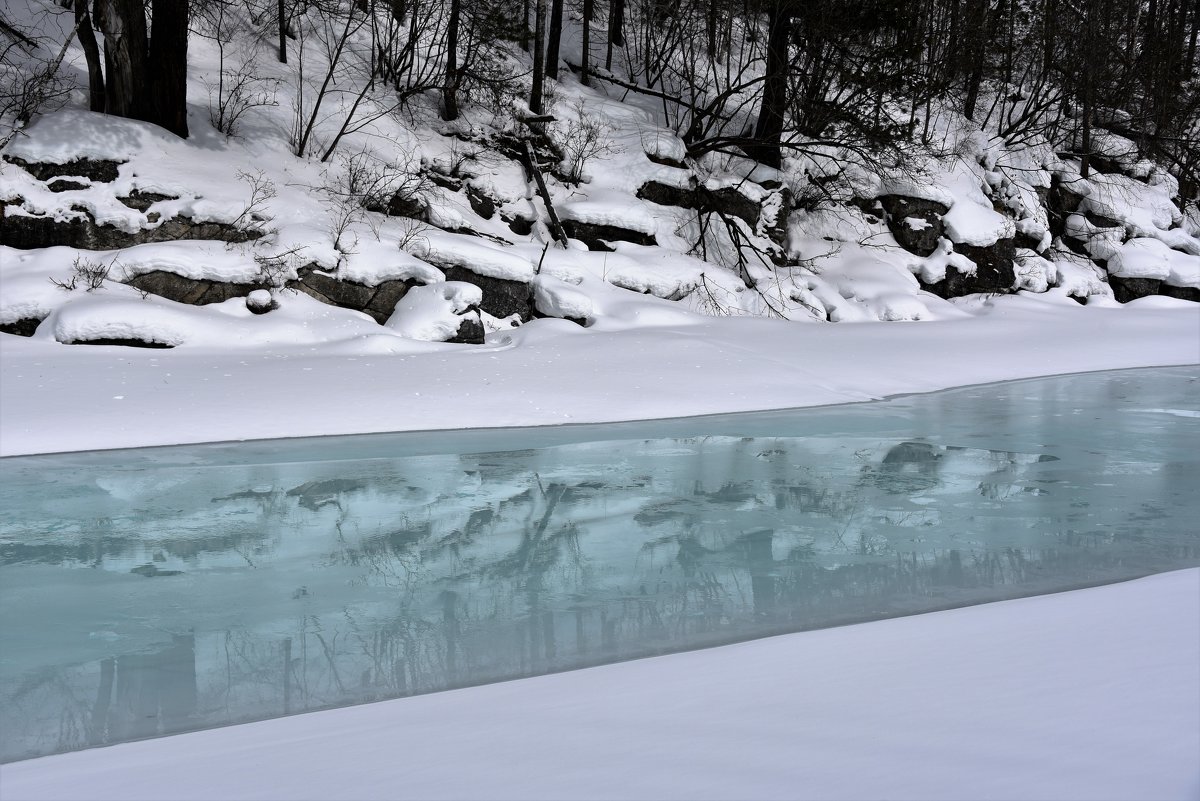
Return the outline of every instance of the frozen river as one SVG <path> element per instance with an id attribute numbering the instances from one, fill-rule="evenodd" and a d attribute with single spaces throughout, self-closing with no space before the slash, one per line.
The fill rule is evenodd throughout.
<path id="1" fill-rule="evenodd" d="M 0 466 L 0 761 L 601 663 L 755 637 L 1079 587 L 1200 564 L 1200 369 L 1192 367 L 1087 374 L 976 387 L 852 406 L 615 425 L 346 437 L 8 458 Z"/>

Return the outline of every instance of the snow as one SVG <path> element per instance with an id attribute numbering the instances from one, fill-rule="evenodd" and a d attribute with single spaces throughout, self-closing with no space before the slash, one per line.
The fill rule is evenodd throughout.
<path id="1" fill-rule="evenodd" d="M 73 293 L 87 314 L 71 312 L 63 323 L 95 331 L 102 317 L 115 322 L 130 316 L 130 306 L 121 305 L 122 314 L 103 314 L 100 293 L 121 292 L 106 301 L 173 309 L 172 324 L 155 316 L 157 330 L 185 339 L 173 350 L 67 346 L 54 341 L 57 317 L 47 320 L 32 339 L 0 334 L 0 450 L 4 455 L 212 441 L 388 431 L 602 422 L 841 403 L 1006 379 L 1125 367 L 1200 363 L 1200 314 L 1193 303 L 1150 297 L 1123 305 L 1077 305 L 1062 290 L 952 303 L 921 293 L 929 321 L 917 324 L 801 325 L 783 320 L 705 316 L 688 311 L 684 304 L 631 294 L 597 281 L 587 286 L 597 322 L 587 329 L 561 320 L 538 320 L 516 329 L 489 334 L 483 346 L 430 344 L 403 338 L 356 312 L 327 306 L 298 293 L 278 292 L 281 309 L 253 316 L 240 299 L 198 308 L 139 296 L 128 287 Z M 560 252 L 561 262 L 548 274 L 567 279 L 576 256 L 598 271 L 605 254 Z M 353 415 L 327 413 L 336 408 L 354 408 Z M 1079 295 L 1099 289 L 1081 285 Z M 1058 260 L 1060 272 L 1072 263 Z"/>
<path id="2" fill-rule="evenodd" d="M 540 313 L 550 317 L 567 318 L 588 321 L 593 315 L 593 304 L 588 294 L 575 288 L 572 284 L 551 276 L 536 276 L 534 283 L 534 293 L 535 307 Z"/>
<path id="3" fill-rule="evenodd" d="M 113 799 L 448 798 L 1127 799 L 1188 799 L 1200 793 L 1200 636 L 1200 570 L 1191 569 L 1108 586 L 768 639 L 542 677 L 296 716 L 7 764 L 1 768 L 5 799 Z"/>
<path id="4" fill-rule="evenodd" d="M 414 287 L 398 302 L 393 313 L 385 323 L 385 327 L 404 337 L 420 340 L 442 342 L 455 336 L 463 320 L 462 315 L 472 308 L 477 308 L 482 299 L 482 291 L 475 285 L 463 282 L 450 281 Z"/>
<path id="5" fill-rule="evenodd" d="M 1163 280 L 1169 285 L 1183 287 L 1200 287 L 1200 257 L 1171 249 L 1160 240 L 1141 237 L 1132 239 L 1120 246 L 1108 263 L 1108 270 L 1111 275 L 1127 278 L 1141 278 Z"/>
<path id="6" fill-rule="evenodd" d="M 1176 286 L 1200 286 L 1200 210 L 1175 208 L 1175 179 L 1143 162 L 1130 167 L 1141 179 L 1095 174 L 1086 182 L 1048 144 L 1004 150 L 977 130 L 961 142 L 961 158 L 934 160 L 908 174 L 880 177 L 844 152 L 817 144 L 778 171 L 714 153 L 685 170 L 653 163 L 644 154 L 681 161 L 687 149 L 646 98 L 609 99 L 562 74 L 559 106 L 574 100 L 609 124 L 611 152 L 588 163 L 584 187 L 546 177 L 562 218 L 654 234 L 660 248 L 618 242 L 612 254 L 551 247 L 541 219 L 528 239 L 475 212 L 461 192 L 430 190 L 429 221 L 460 232 L 363 213 L 336 235 L 336 169 L 290 152 L 297 64 L 307 60 L 309 87 L 324 71 L 315 36 L 299 59 L 260 61 L 264 76 L 284 79 L 277 106 L 251 111 L 243 138 L 226 138 L 206 124 L 201 77 L 215 75 L 212 43 L 192 41 L 191 139 L 181 141 L 155 127 L 71 108 L 36 118 L 5 154 L 55 164 L 83 156 L 121 161 L 117 181 L 56 194 L 15 165 L 0 162 L 0 198 L 61 219 L 80 212 L 129 232 L 162 224 L 116 200 L 135 191 L 173 195 L 150 210 L 162 216 L 261 226 L 267 235 L 255 243 L 170 242 L 109 252 L 1 250 L 0 324 L 45 317 L 30 339 L 0 334 L 0 455 L 334 434 L 603 422 L 856 402 L 897 394 L 1076 371 L 1200 363 L 1200 315 L 1196 305 L 1160 296 L 1118 305 L 1098 265 L 1051 245 L 1046 214 L 1036 194 L 1055 173 L 1086 199 L 1066 228 L 1118 274 L 1153 274 Z M 1193 570 L 1112 587 L 755 642 L 713 650 L 83 752 L 0 767 L 2 798 L 599 797 L 1194 798 L 1200 795 L 1197 606 L 1200 572 Z M 735 187 L 761 201 L 763 180 L 799 188 L 809 175 L 849 197 L 914 196 L 944 203 L 947 241 L 927 260 L 900 251 L 886 227 L 850 205 L 793 212 L 788 224 L 788 267 L 738 269 L 698 259 L 687 213 L 636 201 L 631 194 L 649 179 L 679 186 Z M 530 220 L 544 214 L 518 163 L 432 127 L 429 95 L 404 115 L 385 115 L 344 139 L 341 149 L 438 166 L 494 200 L 501 213 Z M 278 287 L 265 297 L 232 300 L 197 308 L 142 294 L 116 282 L 160 268 L 195 279 L 247 282 L 259 278 L 259 258 L 286 253 L 285 276 L 304 263 L 369 287 L 394 279 L 416 282 L 386 324 Z M 1018 256 L 1018 295 L 941 300 L 918 286 L 974 267 L 949 244 L 989 245 L 1018 231 L 1040 242 Z M 451 267 L 531 285 L 538 312 L 552 317 L 521 326 L 476 311 L 478 288 L 444 280 Z M 91 291 L 63 289 L 78 258 L 112 266 L 112 278 Z M 484 346 L 444 344 L 467 315 L 478 314 L 488 333 Z M 330 141 L 344 117 L 345 101 L 331 97 L 313 141 Z M 62 344 L 96 338 L 145 340 L 174 346 L 168 350 Z M 1109 157 L 1122 157 L 1123 140 L 1102 135 L 1095 140 Z M 1085 216 L 1113 218 L 1119 226 L 1101 231 Z M 250 218 L 256 179 L 267 191 Z M 83 55 L 73 46 L 66 63 L 77 69 Z M 336 94 L 353 98 L 352 78 Z M 478 133 L 469 119 L 455 133 Z"/>
<path id="7" fill-rule="evenodd" d="M 558 208 L 560 218 L 565 221 L 574 221 L 596 225 L 606 225 L 653 235 L 657 228 L 657 223 L 646 204 L 638 200 L 632 200 L 626 195 L 594 193 L 590 200 L 569 201 Z"/>
<path id="8" fill-rule="evenodd" d="M 527 257 L 476 237 L 433 229 L 429 229 L 411 244 L 412 253 L 424 260 L 442 266 L 454 266 L 466 268 L 480 275 L 506 280 L 528 283 L 534 275 L 534 265 Z"/>
<path id="9" fill-rule="evenodd" d="M 963 161 L 957 161 L 952 169 L 939 178 L 954 201 L 944 218 L 946 233 L 953 242 L 975 246 L 989 246 L 1001 239 L 1012 238 L 1016 230 L 1013 220 L 995 211 L 981 187 L 982 179 L 975 166 Z"/>

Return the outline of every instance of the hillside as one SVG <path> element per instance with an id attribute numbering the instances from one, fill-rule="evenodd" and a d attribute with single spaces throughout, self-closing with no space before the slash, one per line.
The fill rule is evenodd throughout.
<path id="1" fill-rule="evenodd" d="M 849 123 L 832 124 L 818 137 L 787 128 L 775 153 L 729 131 L 750 129 L 771 79 L 771 51 L 753 31 L 775 17 L 727 15 L 746 42 L 725 52 L 725 72 L 694 67 L 686 103 L 682 67 L 698 55 L 665 42 L 654 89 L 645 65 L 654 48 L 632 37 L 600 68 L 605 45 L 590 28 L 590 70 L 580 74 L 583 11 L 567 8 L 556 75 L 531 102 L 532 55 L 496 21 L 505 9 L 482 5 L 462 8 L 461 88 L 448 121 L 443 30 L 432 23 L 448 9 L 334 3 L 292 8 L 285 64 L 277 58 L 271 17 L 254 3 L 195 2 L 186 48 L 186 139 L 150 123 L 89 110 L 87 58 L 76 16 L 53 3 L 28 0 L 6 9 L 5 81 L 53 87 L 27 120 L 11 116 L 0 168 L 0 331 L 9 359 L 67 358 L 75 371 L 108 364 L 109 350 L 66 356 L 59 346 L 84 344 L 177 351 L 207 358 L 268 361 L 279 354 L 416 358 L 406 369 L 416 382 L 452 380 L 420 360 L 558 341 L 579 359 L 607 363 L 599 337 L 619 334 L 659 353 L 644 374 L 684 357 L 665 342 L 691 326 L 717 339 L 805 374 L 765 394 L 746 376 L 728 401 L 636 406 L 587 419 L 615 419 L 854 400 L 870 390 L 806 392 L 817 363 L 787 364 L 793 357 L 854 361 L 859 334 L 821 334 L 828 324 L 871 323 L 910 358 L 943 348 L 974 381 L 1061 370 L 1047 365 L 992 369 L 987 336 L 1046 336 L 1025 322 L 973 329 L 972 322 L 1055 313 L 1055 343 L 1071 340 L 1080 306 L 1094 312 L 1083 326 L 1123 337 L 1111 321 L 1143 316 L 1183 335 L 1172 348 L 1125 342 L 1144 358 L 1103 361 L 1064 351 L 1065 370 L 1193 360 L 1200 281 L 1200 224 L 1187 144 L 1166 162 L 1152 138 L 1136 143 L 1130 113 L 1088 111 L 1084 126 L 1065 94 L 1054 110 L 1031 111 L 1036 95 L 1014 75 L 989 75 L 977 89 L 996 112 L 968 119 L 954 90 L 919 98 L 889 84 L 855 101 L 874 122 L 875 141 Z M 426 411 L 294 433 L 452 426 L 454 422 Z M 8 367 L 5 381 L 18 401 L 44 407 L 44 398 Z M 572 383 L 579 377 L 529 351 L 524 368 Z M 805 76 L 801 32 L 793 28 L 791 74 Z M 920 391 L 919 366 L 881 391 Z M 826 101 L 860 80 L 862 73 L 845 73 L 825 87 Z M 498 414 L 494 424 L 562 421 L 531 414 Z M 702 105 L 719 124 L 706 138 L 696 135 Z M 911 322 L 954 324 L 920 333 L 894 328 Z M 629 8 L 630 30 L 648 31 L 641 7 Z M 724 318 L 776 320 L 761 329 Z M 1042 121 L 1013 129 L 1022 113 Z"/>

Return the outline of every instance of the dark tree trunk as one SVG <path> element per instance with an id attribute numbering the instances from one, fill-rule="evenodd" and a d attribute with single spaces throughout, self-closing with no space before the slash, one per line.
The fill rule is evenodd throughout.
<path id="1" fill-rule="evenodd" d="M 96 112 L 104 112 L 106 107 L 105 78 L 99 48 L 93 28 L 87 0 L 76 0 L 74 6 L 78 38 L 85 55 L 89 80 L 89 109 Z"/>
<path id="2" fill-rule="evenodd" d="M 591 27 L 595 15 L 594 0 L 584 0 L 583 15 L 581 81 L 582 85 L 590 86 L 590 79 L 589 75 L 590 69 Z"/>
<path id="3" fill-rule="evenodd" d="M 152 19 L 151 38 L 147 36 L 146 10 L 142 0 L 96 0 L 94 23 L 104 33 L 105 113 L 154 123 L 184 138 L 188 135 L 186 101 L 188 3 L 184 0 L 153 0 L 150 7 Z"/>
<path id="4" fill-rule="evenodd" d="M 277 6 L 278 20 L 278 57 L 280 62 L 286 64 L 287 62 L 287 50 L 286 46 L 287 32 L 287 18 L 285 4 L 285 0 L 278 0 Z"/>
<path id="5" fill-rule="evenodd" d="M 447 34 L 447 51 L 445 77 L 443 97 L 442 120 L 452 121 L 458 118 L 459 112 L 457 93 L 459 81 L 457 59 L 457 49 L 459 33 L 461 10 L 461 0 L 451 0 Z"/>
<path id="6" fill-rule="evenodd" d="M 970 0 L 966 22 L 969 29 L 965 37 L 967 45 L 967 55 L 965 93 L 963 113 L 968 120 L 974 120 L 975 112 L 984 72 L 988 35 L 988 7 L 987 0 Z"/>
<path id="7" fill-rule="evenodd" d="M 625 43 L 623 28 L 624 24 L 625 0 L 611 0 L 608 39 L 609 53 L 607 66 L 611 68 L 611 52 L 613 47 L 623 47 Z"/>
<path id="8" fill-rule="evenodd" d="M 563 0 L 552 0 L 545 66 L 546 77 L 557 80 L 560 57 L 560 49 L 564 8 L 563 7 Z"/>
<path id="9" fill-rule="evenodd" d="M 188 137 L 188 128 L 186 99 L 187 71 L 188 3 L 181 0 L 152 0 L 152 22 L 148 64 L 151 91 L 147 106 L 150 116 L 143 119 L 161 126 L 184 139 Z"/>
<path id="10" fill-rule="evenodd" d="M 530 109 L 535 115 L 543 114 L 543 86 L 545 74 L 545 29 L 544 25 L 545 11 L 545 0 L 536 0 L 533 45 L 533 64 Z"/>
<path id="11" fill-rule="evenodd" d="M 755 144 L 748 148 L 748 155 L 762 163 L 777 168 L 781 166 L 780 144 L 783 131 L 787 99 L 788 53 L 791 24 L 791 16 L 777 6 L 768 13 L 767 61 L 762 103 L 754 134 Z"/>
<path id="12" fill-rule="evenodd" d="M 530 27 L 529 23 L 530 7 L 530 0 L 522 0 L 522 24 L 520 36 L 520 47 L 528 53 L 530 50 Z"/>
<path id="13" fill-rule="evenodd" d="M 104 51 L 106 86 L 106 114 L 143 120 L 147 115 L 142 101 L 148 87 L 146 66 L 148 51 L 145 14 L 142 0 L 97 0 L 95 22 L 104 35 Z"/>

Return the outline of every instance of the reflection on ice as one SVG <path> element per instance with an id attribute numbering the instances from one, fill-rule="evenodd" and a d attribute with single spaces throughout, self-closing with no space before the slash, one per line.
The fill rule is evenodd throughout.
<path id="1" fill-rule="evenodd" d="M 1132 404 L 1178 410 L 1196 406 L 1197 371 L 1182 369 L 1067 377 L 823 410 L 584 429 L 400 436 L 15 459 L 0 462 L 5 519 L 0 525 L 0 757 L 4 760 L 324 707 L 385 698 L 757 636 L 1052 590 L 1200 563 L 1196 489 L 1200 420 L 1186 415 L 1136 415 Z"/>

